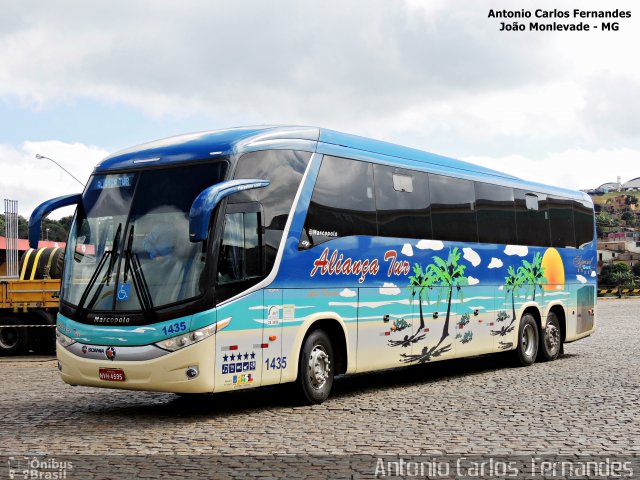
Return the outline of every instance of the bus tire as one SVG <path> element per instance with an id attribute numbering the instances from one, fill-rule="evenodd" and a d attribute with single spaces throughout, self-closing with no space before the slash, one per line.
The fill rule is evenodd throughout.
<path id="1" fill-rule="evenodd" d="M 331 391 L 334 377 L 333 366 L 335 361 L 331 342 L 328 336 L 324 330 L 319 329 L 312 331 L 306 338 L 300 356 L 299 363 L 298 378 L 299 390 L 301 394 L 303 402 L 307 404 L 319 404 L 325 401 L 328 397 Z"/>
<path id="2" fill-rule="evenodd" d="M 537 356 L 539 339 L 538 327 L 534 317 L 529 313 L 522 315 L 519 325 L 517 341 L 517 345 L 515 351 L 515 357 L 514 359 L 517 366 L 531 366 L 535 361 Z"/>
<path id="3" fill-rule="evenodd" d="M 550 312 L 547 317 L 546 327 L 542 334 L 542 340 L 540 343 L 540 350 L 542 357 L 545 361 L 552 361 L 557 359 L 561 352 L 562 346 L 562 334 L 559 320 L 554 312 Z"/>
<path id="4" fill-rule="evenodd" d="M 0 325 L 9 325 L 6 327 L 0 327 L 0 356 L 6 356 L 17 355 L 25 352 L 28 350 L 30 339 L 30 329 L 18 326 L 24 324 L 16 318 L 7 316 L 8 317 L 0 317 Z M 16 324 L 16 327 L 11 326 Z"/>

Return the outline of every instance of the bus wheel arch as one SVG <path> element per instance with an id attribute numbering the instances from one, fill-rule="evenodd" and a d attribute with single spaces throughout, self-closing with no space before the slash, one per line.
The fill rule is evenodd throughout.
<path id="1" fill-rule="evenodd" d="M 304 335 L 302 342 L 302 346 L 310 334 L 316 330 L 322 330 L 326 332 L 332 344 L 335 359 L 334 372 L 336 376 L 347 372 L 348 358 L 346 335 L 343 325 L 338 320 L 329 318 L 316 320 L 309 326 Z"/>
<path id="2" fill-rule="evenodd" d="M 296 362 L 295 396 L 305 404 L 318 404 L 324 402 L 331 393 L 335 376 L 346 372 L 347 364 L 347 355 L 346 336 L 340 320 L 328 318 L 318 318 L 307 327 L 301 339 Z"/>

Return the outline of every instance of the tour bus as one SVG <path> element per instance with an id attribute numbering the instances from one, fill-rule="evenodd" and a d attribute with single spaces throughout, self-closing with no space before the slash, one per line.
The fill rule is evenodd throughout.
<path id="1" fill-rule="evenodd" d="M 262 126 L 204 132 L 159 140 L 112 154 L 96 166 L 83 193 L 56 198 L 40 205 L 30 217 L 30 242 L 37 244 L 42 216 L 59 207 L 77 205 L 67 245 L 57 324 L 57 358 L 61 377 L 66 384 L 184 394 L 235 390 L 297 381 L 302 401 L 319 404 L 329 396 L 335 376 L 499 352 L 524 367 L 538 360 L 554 360 L 563 352 L 563 344 L 589 336 L 595 330 L 596 250 L 593 205 L 586 193 L 534 183 L 477 165 L 384 142 L 312 127 Z"/>

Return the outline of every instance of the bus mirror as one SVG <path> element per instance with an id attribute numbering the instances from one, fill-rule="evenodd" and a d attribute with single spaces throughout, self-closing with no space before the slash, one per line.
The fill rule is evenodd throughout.
<path id="1" fill-rule="evenodd" d="M 41 224 L 42 219 L 49 213 L 60 208 L 73 205 L 77 205 L 81 200 L 83 194 L 72 194 L 51 199 L 43 203 L 36 207 L 31 215 L 28 223 L 29 237 L 29 244 L 30 248 L 37 249 L 40 236 Z"/>
<path id="2" fill-rule="evenodd" d="M 235 193 L 247 190 L 266 187 L 271 181 L 258 179 L 239 179 L 219 183 L 204 190 L 198 195 L 192 204 L 189 216 L 189 237 L 191 242 L 198 242 L 206 240 L 211 215 L 215 208 L 220 202 L 224 198 Z"/>

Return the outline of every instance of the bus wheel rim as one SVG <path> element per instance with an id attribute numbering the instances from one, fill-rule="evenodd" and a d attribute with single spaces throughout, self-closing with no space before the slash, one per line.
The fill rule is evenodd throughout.
<path id="1" fill-rule="evenodd" d="M 308 373 L 310 382 L 315 389 L 319 389 L 323 388 L 327 381 L 330 371 L 330 359 L 325 349 L 320 345 L 315 345 L 310 354 L 309 359 Z"/>
<path id="2" fill-rule="evenodd" d="M 534 352 L 536 348 L 535 341 L 535 334 L 534 327 L 528 323 L 524 328 L 522 334 L 522 340 L 521 338 L 523 352 L 528 358 L 532 357 Z"/>
<path id="3" fill-rule="evenodd" d="M 555 351 L 559 348 L 560 340 L 560 333 L 558 328 L 554 324 L 548 323 L 545 330 L 545 342 L 547 347 L 547 351 L 551 354 L 555 354 Z"/>

